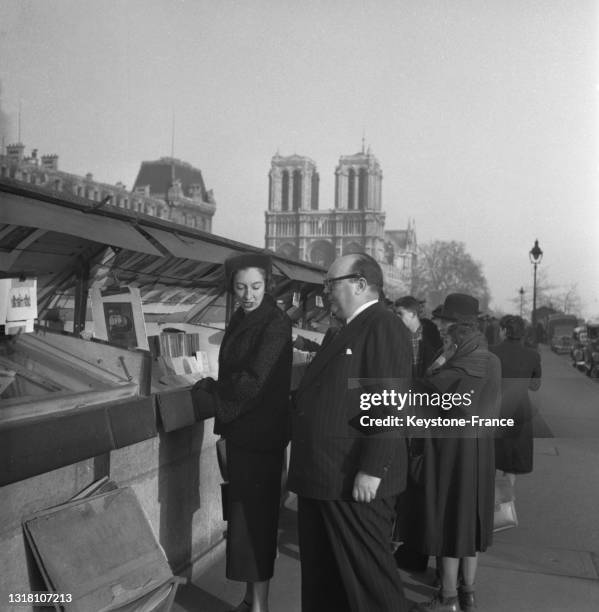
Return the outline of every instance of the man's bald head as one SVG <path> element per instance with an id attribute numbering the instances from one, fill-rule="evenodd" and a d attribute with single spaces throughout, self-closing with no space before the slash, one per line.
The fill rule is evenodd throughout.
<path id="1" fill-rule="evenodd" d="M 331 265 L 327 273 L 327 290 L 333 314 L 345 319 L 349 318 L 360 306 L 374 299 L 379 299 L 383 285 L 383 275 L 379 264 L 371 256 L 364 254 L 349 254 L 337 258 Z"/>

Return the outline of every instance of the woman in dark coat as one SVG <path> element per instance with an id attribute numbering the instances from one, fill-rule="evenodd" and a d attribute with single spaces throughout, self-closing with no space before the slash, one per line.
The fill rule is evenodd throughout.
<path id="1" fill-rule="evenodd" d="M 424 440 L 424 449 L 419 503 L 415 505 L 420 516 L 419 527 L 412 530 L 416 540 L 408 542 L 413 548 L 425 554 L 440 557 L 441 590 L 431 602 L 417 606 L 417 610 L 434 610 L 442 612 L 456 612 L 474 609 L 474 583 L 477 566 L 477 553 L 485 550 L 492 542 L 494 503 L 494 431 L 488 427 L 472 427 L 468 425 L 452 431 L 437 432 Z M 462 294 L 450 294 L 442 305 L 433 312 L 433 316 L 440 321 L 441 335 L 445 336 L 447 349 L 441 366 L 430 372 L 425 379 L 425 387 L 431 393 L 459 395 L 470 398 L 470 405 L 465 401 L 455 402 L 447 410 L 432 407 L 428 416 L 470 419 L 473 415 L 483 418 L 497 418 L 499 414 L 501 374 L 499 361 L 488 349 L 485 337 L 479 332 L 477 322 L 478 302 L 475 298 Z M 458 591 L 457 579 L 460 565 L 463 583 Z M 424 406 L 420 413 L 426 413 Z"/>
<path id="2" fill-rule="evenodd" d="M 247 582 L 244 601 L 235 609 L 240 612 L 264 612 L 268 610 L 268 595 L 269 581 L 273 574 L 277 545 L 277 535 L 284 451 L 289 439 L 289 415 L 288 408 L 292 358 L 291 320 L 277 306 L 273 298 L 266 293 L 271 269 L 270 258 L 264 255 L 249 254 L 235 257 L 225 261 L 225 272 L 229 288 L 240 305 L 231 318 L 220 347 L 218 381 L 204 379 L 197 384 L 192 393 L 196 414 L 200 419 L 215 415 L 215 432 L 225 438 L 229 484 L 227 506 L 228 527 L 226 572 L 228 579 Z"/>
<path id="3" fill-rule="evenodd" d="M 496 467 L 510 477 L 513 486 L 516 474 L 529 473 L 533 468 L 533 441 L 532 408 L 528 392 L 539 390 L 541 382 L 541 363 L 539 354 L 535 349 L 524 347 L 525 324 L 523 319 L 518 316 L 507 315 L 501 319 L 500 326 L 505 338 L 502 342 L 490 349 L 500 360 L 502 367 L 502 393 L 501 416 L 514 419 L 515 427 L 497 432 L 498 436 L 495 441 Z"/>

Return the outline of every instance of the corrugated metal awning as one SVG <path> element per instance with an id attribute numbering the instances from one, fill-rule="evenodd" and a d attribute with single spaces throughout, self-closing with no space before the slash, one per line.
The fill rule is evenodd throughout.
<path id="1" fill-rule="evenodd" d="M 224 260 L 231 256 L 240 253 L 239 249 L 215 243 L 211 241 L 201 239 L 171 231 L 167 231 L 148 226 L 143 226 L 143 230 L 149 234 L 170 253 L 176 257 L 198 261 L 222 264 Z"/>
<path id="2" fill-rule="evenodd" d="M 90 241 L 131 250 L 142 253 L 158 256 L 163 256 L 147 239 L 128 222 L 92 213 L 84 213 L 75 209 L 53 204 L 36 199 L 29 198 L 3 192 L 0 199 L 0 224 L 38 228 L 49 231 L 77 236 Z"/>
<path id="3" fill-rule="evenodd" d="M 324 277 L 325 271 L 321 271 L 308 268 L 300 264 L 295 264 L 288 261 L 284 262 L 278 259 L 273 259 L 273 266 L 290 279 L 315 284 L 322 285 Z"/>

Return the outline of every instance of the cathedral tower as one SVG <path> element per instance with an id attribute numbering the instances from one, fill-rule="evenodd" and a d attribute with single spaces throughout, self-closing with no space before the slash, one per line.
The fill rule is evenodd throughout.
<path id="1" fill-rule="evenodd" d="M 411 271 L 415 261 L 415 234 L 409 226 L 407 231 L 385 231 L 385 213 L 382 209 L 382 170 L 376 157 L 362 145 L 361 152 L 341 157 L 335 171 L 335 201 L 324 210 L 318 210 L 318 194 L 319 178 L 315 163 L 310 158 L 297 155 L 283 157 L 277 153 L 270 162 L 268 208 L 266 212 L 266 248 L 285 256 L 311 262 L 327 268 L 337 256 L 355 253 L 366 253 L 372 256 L 381 264 L 385 277 L 385 289 L 390 296 L 397 297 L 410 291 Z"/>
<path id="2" fill-rule="evenodd" d="M 381 211 L 381 203 L 382 170 L 377 159 L 371 154 L 370 149 L 365 153 L 363 148 L 360 153 L 354 155 L 342 156 L 335 171 L 335 208 L 339 210 L 362 210 Z"/>
<path id="3" fill-rule="evenodd" d="M 319 176 L 314 161 L 307 157 L 296 155 L 282 157 L 278 153 L 271 159 L 271 169 L 269 173 L 269 211 L 279 211 L 283 212 L 305 210 L 314 210 L 318 209 Z"/>

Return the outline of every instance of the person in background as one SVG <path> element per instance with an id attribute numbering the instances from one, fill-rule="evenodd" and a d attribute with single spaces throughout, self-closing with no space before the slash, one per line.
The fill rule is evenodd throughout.
<path id="1" fill-rule="evenodd" d="M 437 327 L 432 321 L 426 319 L 424 325 L 420 317 L 422 310 L 422 302 L 411 296 L 404 296 L 394 301 L 395 311 L 410 333 L 412 349 L 412 369 L 413 377 L 417 379 L 423 377 L 443 347 L 443 343 Z M 399 495 L 397 505 L 397 514 L 393 537 L 394 542 L 405 542 L 405 534 L 411 527 L 406 518 L 406 510 L 414 493 L 412 489 L 418 486 L 412 479 L 409 470 L 406 490 Z M 411 549 L 404 543 L 399 545 L 394 555 L 397 566 L 408 571 L 424 572 L 428 565 L 428 555 Z M 419 438 L 408 438 L 409 461 L 418 461 L 417 457 L 421 456 L 423 451 L 423 440 Z"/>
<path id="2" fill-rule="evenodd" d="M 479 330 L 483 333 L 487 340 L 487 343 L 489 347 L 497 344 L 500 340 L 500 328 L 499 323 L 496 317 L 486 314 L 479 315 Z"/>
<path id="3" fill-rule="evenodd" d="M 396 415 L 395 407 L 375 409 L 365 413 L 360 407 L 362 392 L 380 392 L 387 385 L 380 379 L 402 379 L 409 383 L 412 361 L 410 340 L 406 328 L 380 300 L 383 278 L 380 266 L 372 257 L 364 254 L 353 254 L 337 258 L 329 268 L 324 282 L 332 313 L 346 324 L 336 333 L 328 334 L 306 371 L 297 391 L 292 409 L 292 440 L 288 487 L 298 495 L 298 523 L 302 584 L 302 612 L 326 612 L 405 611 L 407 607 L 402 584 L 392 555 L 389 541 L 395 510 L 395 496 L 406 486 L 406 444 L 392 431 L 373 436 L 353 425 L 360 415 Z"/>
<path id="4" fill-rule="evenodd" d="M 410 332 L 412 341 L 413 359 L 413 376 L 417 378 L 422 377 L 425 373 L 426 369 L 431 365 L 443 345 L 440 334 L 437 327 L 427 319 L 430 325 L 423 322 L 419 315 L 421 308 L 421 303 L 415 298 L 411 296 L 405 296 L 396 300 L 394 306 L 397 314 Z"/>
<path id="5" fill-rule="evenodd" d="M 442 340 L 437 326 L 431 319 L 426 316 L 425 309 L 426 299 L 419 299 L 418 302 L 418 311 L 417 311 L 419 320 L 422 327 L 424 337 L 428 338 L 431 343 L 442 347 Z"/>
<path id="6" fill-rule="evenodd" d="M 291 321 L 267 292 L 271 271 L 270 257 L 260 254 L 244 254 L 225 260 L 225 275 L 228 288 L 239 304 L 227 327 L 220 347 L 218 382 L 208 377 L 198 382 L 191 393 L 197 419 L 215 416 L 215 432 L 226 440 L 226 460 L 229 483 L 227 506 L 226 576 L 230 579 L 247 583 L 243 601 L 234 609 L 238 612 L 268 612 L 269 581 L 273 575 L 276 552 L 284 450 L 289 440 L 289 394 L 292 360 Z"/>
<path id="7" fill-rule="evenodd" d="M 499 320 L 504 340 L 490 349 L 500 360 L 502 367 L 502 392 L 501 417 L 514 419 L 516 427 L 500 431 L 495 441 L 495 467 L 508 476 L 513 487 L 517 474 L 531 473 L 533 469 L 533 439 L 532 408 L 528 392 L 539 390 L 541 383 L 541 362 L 539 353 L 535 350 L 524 346 L 525 322 L 520 316 L 508 315 Z"/>
<path id="8" fill-rule="evenodd" d="M 408 534 L 407 545 L 421 553 L 440 557 L 441 590 L 431 601 L 415 606 L 414 610 L 420 612 L 471 612 L 475 607 L 474 594 L 478 555 L 492 543 L 493 526 L 495 466 L 494 453 L 494 432 L 489 428 L 477 428 L 474 432 L 459 428 L 455 432 L 443 431 L 424 439 L 420 501 L 413 506 L 413 528 Z M 439 321 L 441 335 L 448 338 L 444 364 L 425 377 L 423 389 L 436 394 L 448 393 L 469 397 L 471 401 L 454 403 L 446 409 L 430 405 L 421 407 L 422 416 L 470 419 L 474 415 L 485 419 L 499 416 L 501 377 L 500 363 L 496 356 L 489 352 L 485 338 L 478 328 L 478 300 L 466 294 L 449 294 L 441 305 L 432 312 Z M 461 568 L 462 583 L 458 586 L 458 572 Z"/>

